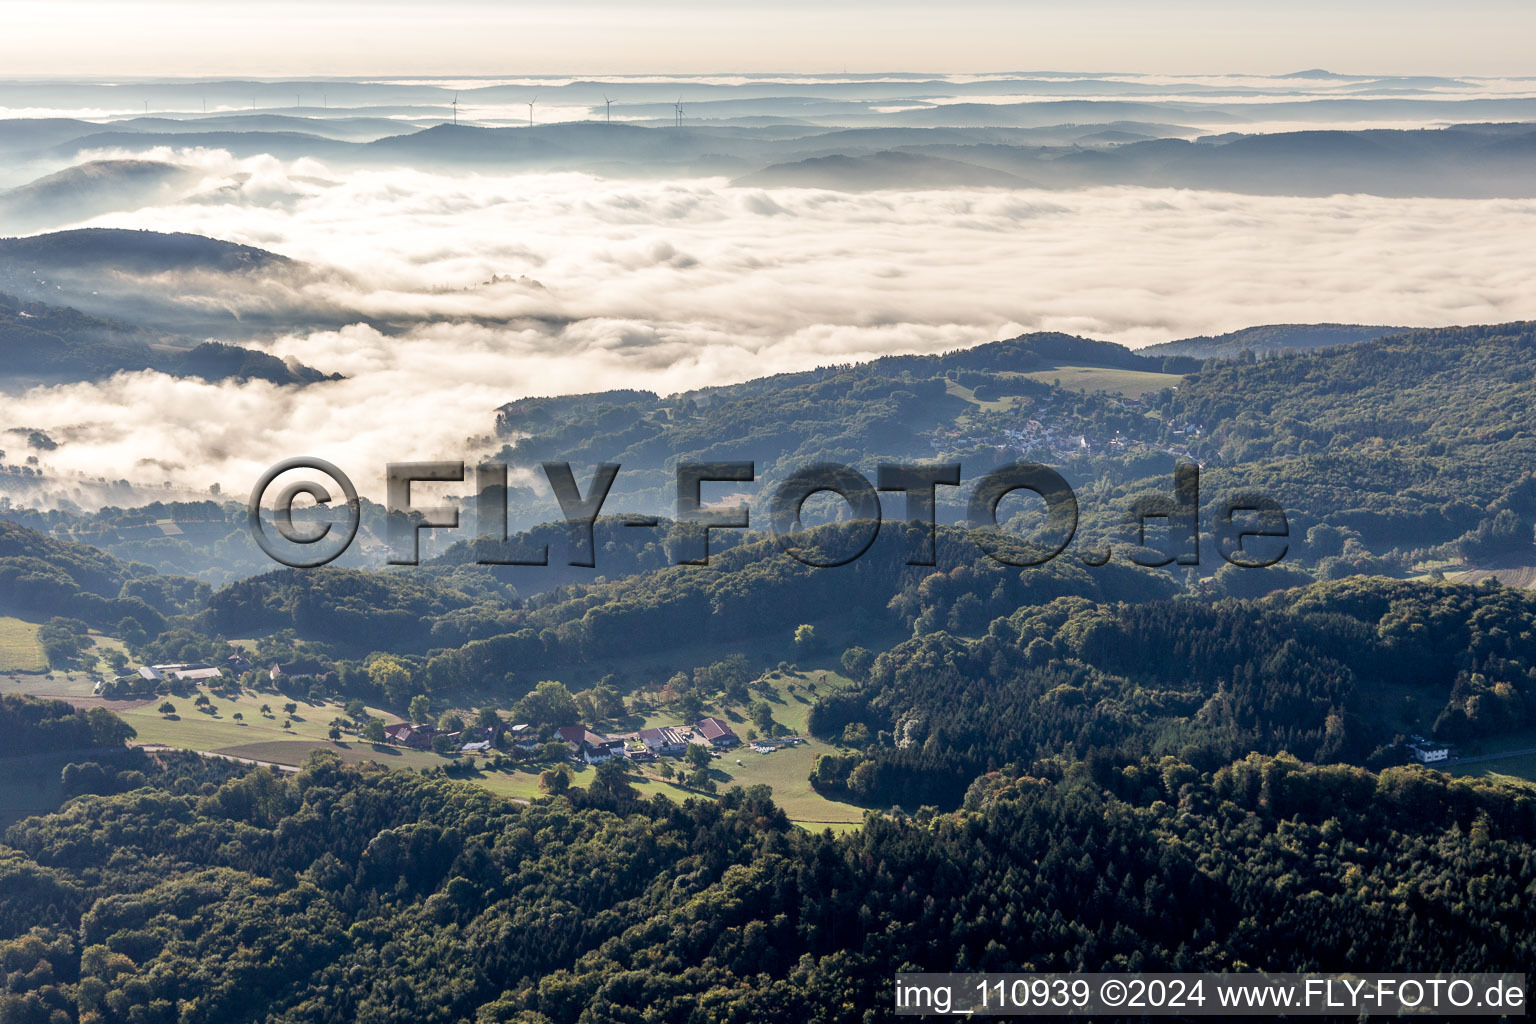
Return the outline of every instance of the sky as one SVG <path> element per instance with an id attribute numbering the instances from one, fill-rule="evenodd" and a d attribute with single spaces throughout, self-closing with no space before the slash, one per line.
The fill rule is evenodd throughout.
<path id="1" fill-rule="evenodd" d="M 1536 75 L 1529 41 L 1536 37 L 1536 5 L 1526 0 L 1351 0 L 1280 2 L 1253 0 L 1046 0 L 828 3 L 811 0 L 669 0 L 642 4 L 570 0 L 561 3 L 476 0 L 432 3 L 366 0 L 256 3 L 221 0 L 0 0 L 0 76 L 105 76 L 706 73 L 728 71 L 823 72 L 1065 70 L 1281 74 L 1318 66 L 1365 74 Z"/>

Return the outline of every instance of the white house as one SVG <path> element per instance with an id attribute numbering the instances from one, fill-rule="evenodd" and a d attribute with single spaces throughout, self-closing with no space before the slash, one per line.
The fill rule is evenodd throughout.
<path id="1" fill-rule="evenodd" d="M 1449 748 L 1445 745 L 1415 734 L 1408 745 L 1408 749 L 1418 763 L 1428 764 L 1448 761 L 1449 756 Z"/>

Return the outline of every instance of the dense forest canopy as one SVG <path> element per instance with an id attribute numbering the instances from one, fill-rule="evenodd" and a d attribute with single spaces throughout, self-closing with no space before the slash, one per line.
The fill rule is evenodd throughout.
<path id="1" fill-rule="evenodd" d="M 59 812 L 13 826 L 0 849 L 5 912 L 0 918 L 0 1014 L 13 1021 L 609 1021 L 872 1020 L 889 1013 L 892 970 L 1523 970 L 1533 956 L 1536 805 L 1529 793 L 1407 767 L 1372 773 L 1254 755 L 1207 772 L 1169 756 L 1116 765 L 1050 759 L 984 776 L 957 813 L 875 816 L 852 835 L 813 834 L 791 827 L 762 791 L 733 790 L 718 801 L 637 800 L 622 783 L 516 805 L 464 783 L 343 764 L 318 754 L 294 777 L 210 763 L 202 782 L 184 763 L 138 773 L 139 788 L 117 793 L 109 774 Z"/>

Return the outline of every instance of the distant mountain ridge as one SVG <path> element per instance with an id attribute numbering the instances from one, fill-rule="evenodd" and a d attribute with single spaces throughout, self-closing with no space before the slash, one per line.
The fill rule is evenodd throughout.
<path id="1" fill-rule="evenodd" d="M 496 127 L 444 123 L 421 129 L 407 120 L 399 133 L 372 137 L 389 123 L 375 117 L 339 138 L 314 131 L 270 130 L 280 125 L 304 126 L 305 119 L 228 115 L 206 123 L 149 119 L 105 125 L 65 121 L 36 125 L 0 120 L 0 151 L 53 161 L 114 149 L 217 147 L 237 157 L 268 155 L 287 160 L 308 156 L 346 166 L 399 165 L 452 169 L 562 169 L 618 176 L 728 176 L 753 185 L 785 180 L 796 186 L 859 190 L 898 187 L 1014 187 L 1073 188 L 1107 185 L 1209 189 L 1247 194 L 1323 196 L 1344 192 L 1400 197 L 1517 198 L 1536 196 L 1536 99 L 1377 99 L 1346 95 L 1265 104 L 1266 116 L 1300 123 L 1405 119 L 1416 123 L 1457 122 L 1450 127 L 1429 129 L 1310 130 L 1256 134 L 1245 131 L 1252 118 L 1235 114 L 1236 107 L 1087 99 L 927 105 L 873 118 L 861 101 L 814 124 L 795 117 L 739 123 L 728 118 L 678 126 L 594 120 Z"/>
<path id="2" fill-rule="evenodd" d="M 278 385 L 306 384 L 341 378 L 297 363 L 288 363 L 267 353 L 209 340 L 188 349 L 186 339 L 171 339 L 138 326 L 86 314 L 72 308 L 29 302 L 0 292 L 0 386 L 13 381 L 53 383 L 102 379 L 123 371 L 157 370 L 177 377 L 198 377 L 209 381 L 262 379 Z"/>
<path id="3" fill-rule="evenodd" d="M 188 338 L 238 339 L 271 336 L 294 327 L 324 323 L 331 327 L 356 319 L 349 311 L 320 309 L 302 299 L 301 287 L 326 271 L 257 247 L 195 234 L 109 228 L 81 228 L 19 237 L 0 238 L 0 292 L 51 306 L 68 306 L 95 317 L 126 322 L 170 338 L 169 345 L 189 346 Z"/>
<path id="4" fill-rule="evenodd" d="M 874 154 L 857 156 L 836 155 L 812 158 L 794 163 L 774 165 L 734 180 L 733 185 L 753 187 L 809 186 L 854 191 L 889 189 L 980 187 L 1025 188 L 1038 186 L 1014 174 L 948 158 L 901 151 L 885 151 Z"/>
<path id="5" fill-rule="evenodd" d="M 128 159 L 90 161 L 67 168 L 19 187 L 0 192 L 0 231 L 29 231 L 58 224 L 61 219 L 76 221 L 120 209 L 136 208 L 151 203 L 177 185 L 193 177 L 189 170 L 175 164 L 156 160 Z"/>
<path id="6" fill-rule="evenodd" d="M 227 273 L 238 273 L 273 267 L 294 265 L 294 260 L 259 248 L 191 233 L 109 228 L 80 228 L 29 236 L 0 238 L 0 267 L 24 266 L 33 269 L 69 270 L 107 266 L 139 276 L 177 271 L 200 270 Z"/>
<path id="7" fill-rule="evenodd" d="M 1162 343 L 1137 349 L 1138 354 L 1146 356 L 1183 356 L 1197 358 L 1236 358 L 1246 350 L 1256 356 L 1261 356 L 1357 343 L 1407 331 L 1407 327 L 1394 327 L 1324 323 L 1320 324 L 1289 324 L 1254 326 L 1215 336 L 1201 336 Z"/>

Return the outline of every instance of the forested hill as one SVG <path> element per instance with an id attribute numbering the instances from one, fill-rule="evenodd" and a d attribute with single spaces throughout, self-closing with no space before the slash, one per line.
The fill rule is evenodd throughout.
<path id="1" fill-rule="evenodd" d="M 1003 566 L 986 555 L 966 531 L 942 526 L 936 533 L 935 559 L 959 584 L 953 588 L 937 587 L 934 568 L 906 564 L 919 549 L 917 531 L 885 528 L 866 554 L 845 565 L 829 568 L 803 564 L 760 535 L 730 547 L 712 542 L 708 565 L 675 565 L 677 559 L 702 555 L 702 537 L 674 530 L 659 551 L 642 556 L 662 561 L 663 567 L 585 586 L 557 588 L 525 603 L 487 566 L 445 565 L 404 572 L 370 573 L 345 570 L 282 570 L 236 583 L 215 593 L 197 624 L 203 632 L 237 636 L 287 629 L 355 656 L 376 647 L 412 653 L 431 653 L 444 680 L 502 680 L 526 690 L 533 672 L 638 654 L 665 652 L 683 643 L 788 639 L 800 623 L 815 623 L 827 644 L 854 644 L 869 633 L 908 632 L 918 613 L 943 623 L 959 598 L 967 625 L 984 624 L 1018 606 L 1070 595 L 1106 601 L 1168 597 L 1179 585 L 1168 574 L 1121 563 L 1089 569 L 1063 558 L 1028 570 Z M 806 535 L 813 557 L 826 561 L 859 545 L 862 525 L 829 524 Z"/>
<path id="2" fill-rule="evenodd" d="M 239 273 L 293 264 L 287 257 L 258 248 L 184 232 L 170 233 L 112 228 L 82 228 L 21 237 L 0 238 L 0 269 L 13 274 L 65 272 L 83 269 L 106 269 L 142 276 L 188 271 Z"/>
<path id="3" fill-rule="evenodd" d="M 1526 894 L 1536 882 L 1536 803 L 1527 792 L 1405 767 L 1374 774 L 1253 756 L 1208 773 L 1168 757 L 1117 767 L 1052 760 L 982 779 L 959 814 L 876 817 L 845 838 L 793 829 L 760 789 L 730 791 L 719 801 L 639 801 L 608 771 L 583 790 L 519 806 L 465 783 L 343 763 L 320 753 L 294 778 L 217 762 L 165 764 L 143 773 L 76 772 L 96 784 L 58 813 L 14 825 L 1 848 L 0 1018 L 14 1020 L 226 1024 L 231 1021 L 608 1022 L 846 1021 L 889 1017 L 892 970 L 988 971 L 1522 971 L 1536 954 L 1536 911 Z"/>
<path id="4" fill-rule="evenodd" d="M 209 381 L 262 379 L 281 385 L 312 383 L 335 378 L 298 363 L 287 363 L 267 353 L 210 340 L 197 344 L 116 320 L 88 315 L 75 309 L 22 300 L 0 292 L 0 385 L 17 382 L 34 383 L 102 379 L 123 371 L 157 370 L 173 376 L 198 377 Z"/>
<path id="5" fill-rule="evenodd" d="M 1474 564 L 1497 551 L 1527 558 L 1536 517 L 1521 498 L 1523 473 L 1533 465 L 1536 324 L 1408 331 L 1360 341 L 1372 328 L 1307 329 L 1351 344 L 1286 354 L 1249 364 L 1243 360 L 1151 359 L 1120 347 L 1057 335 L 1032 335 L 941 356 L 909 356 L 772 377 L 665 398 L 630 392 L 518 401 L 499 410 L 506 461 L 536 470 L 540 460 L 622 464 L 612 500 L 621 507 L 670 515 L 675 497 L 672 467 L 680 461 L 754 460 L 759 480 L 741 491 L 758 502 L 791 470 L 818 461 L 849 462 L 869 475 L 880 460 L 958 461 L 968 481 L 1007 461 L 1036 461 L 1059 467 L 1073 486 L 1092 480 L 1092 500 L 1083 500 L 1084 536 L 1117 528 L 1137 494 L 1166 489 L 1176 459 L 1201 462 L 1205 517 L 1232 491 L 1266 492 L 1287 511 L 1294 529 L 1289 562 L 1336 576 L 1352 572 L 1401 572 L 1424 559 L 1465 557 Z M 513 518 L 524 528 L 554 517 L 553 503 L 526 492 L 514 497 Z M 1056 386 L 1068 366 L 1106 367 L 1094 387 Z M 964 508 L 949 488 L 939 489 L 940 518 L 961 519 Z M 1125 393 L 1132 377 L 1148 390 Z"/>
<path id="6" fill-rule="evenodd" d="M 891 356 L 860 364 L 832 366 L 665 397 L 631 391 L 515 401 L 497 410 L 497 432 L 508 441 L 500 456 L 511 464 L 535 469 L 545 460 L 569 461 L 580 466 L 618 461 L 624 468 L 613 489 L 614 501 L 638 511 L 671 514 L 676 505 L 672 466 L 681 461 L 753 460 L 757 465 L 759 491 L 810 461 L 840 461 L 869 469 L 880 458 L 929 460 L 946 455 L 969 455 L 976 472 L 1010 456 L 1004 431 L 1034 418 L 1050 422 L 1050 436 L 1037 438 L 1039 461 L 1054 461 L 1050 446 L 1065 447 L 1056 435 L 1085 429 L 1105 441 L 1119 430 L 1139 443 L 1155 441 L 1159 427 L 1116 395 L 1093 392 L 1065 396 L 1052 388 L 1052 373 L 1062 365 L 1088 366 L 1147 375 L 1136 379 L 1169 386 L 1200 364 L 1195 359 L 1147 359 L 1120 345 L 1057 334 L 1035 334 L 935 356 Z M 523 529 L 551 517 L 551 503 L 540 504 L 528 494 L 514 494 L 512 516 Z M 1012 416 L 998 407 L 1014 405 Z"/>
<path id="7" fill-rule="evenodd" d="M 924 611 L 911 639 L 878 656 L 862 687 L 820 697 L 809 718 L 812 731 L 829 739 L 848 738 L 853 750 L 820 758 L 812 781 L 824 792 L 876 805 L 931 803 L 953 806 L 977 775 L 1011 761 L 1023 762 L 1061 752 L 1126 760 L 1167 753 L 1209 769 L 1251 751 L 1288 752 L 1309 761 L 1383 766 L 1403 761 L 1405 736 L 1421 733 L 1459 744 L 1530 727 L 1536 705 L 1536 595 L 1519 590 L 1355 578 L 1281 593 L 1260 601 L 1097 603 L 1069 597 L 1021 608 L 982 627 L 966 613 L 979 612 L 973 598 L 954 600 L 948 618 Z M 934 610 L 943 610 L 951 580 L 929 580 L 923 588 Z"/>
<path id="8" fill-rule="evenodd" d="M 156 575 L 145 567 L 127 563 L 89 546 L 55 540 L 35 531 L 0 519 L 0 613 L 24 615 L 29 618 L 58 616 L 80 620 L 91 626 L 141 638 L 153 637 L 165 628 L 166 616 L 199 609 L 208 596 L 208 586 L 189 579 Z"/>
<path id="9" fill-rule="evenodd" d="M 1303 527 L 1318 522 L 1331 528 L 1316 544 L 1315 558 L 1338 554 L 1347 537 L 1357 538 L 1371 553 L 1416 552 L 1462 539 L 1462 554 L 1476 561 L 1502 553 L 1529 560 L 1536 515 L 1536 495 L 1529 474 L 1536 465 L 1536 323 L 1414 331 L 1340 348 L 1244 363 L 1235 361 L 1211 363 L 1164 398 L 1160 411 L 1200 431 L 1191 453 L 1206 463 L 1209 486 L 1262 490 L 1301 514 Z"/>
<path id="10" fill-rule="evenodd" d="M 1345 345 L 1403 332 L 1406 328 L 1336 324 L 1286 324 L 1250 327 L 1216 336 L 1201 336 L 1153 345 L 1137 350 L 1138 354 L 1147 357 L 1186 356 L 1200 359 L 1241 357 L 1245 352 L 1257 356 Z"/>

